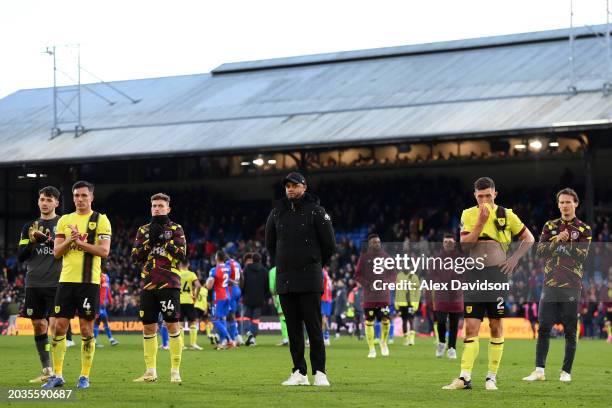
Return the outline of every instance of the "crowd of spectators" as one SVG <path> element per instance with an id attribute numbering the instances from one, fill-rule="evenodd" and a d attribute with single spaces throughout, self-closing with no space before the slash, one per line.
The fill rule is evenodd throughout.
<path id="1" fill-rule="evenodd" d="M 333 306 L 337 316 L 345 316 L 348 296 L 355 287 L 354 272 L 363 241 L 369 232 L 377 232 L 383 241 L 398 243 L 440 242 L 444 233 L 451 232 L 458 236 L 461 209 L 474 205 L 470 187 L 453 178 L 395 177 L 323 182 L 310 188 L 321 200 L 331 217 L 337 233 L 337 250 L 328 266 L 338 300 Z M 273 201 L 238 201 L 211 193 L 201 188 L 165 191 L 172 196 L 170 217 L 184 227 L 188 241 L 188 256 L 191 269 L 204 281 L 211 267 L 215 251 L 222 249 L 239 261 L 246 252 L 260 252 L 265 266 L 271 266 L 264 245 L 264 226 Z M 112 304 L 109 309 L 110 316 L 137 316 L 141 286 L 140 266 L 131 261 L 130 254 L 137 227 L 147 222 L 149 192 L 118 191 L 101 204 L 111 220 L 113 231 L 111 252 L 105 267 L 111 282 Z M 599 336 L 604 315 L 598 295 L 612 273 L 612 250 L 605 251 L 603 246 L 595 244 L 585 272 L 582 314 L 586 336 Z M 537 238 L 546 219 L 559 217 L 555 202 L 556 187 L 504 191 L 497 201 L 517 213 Z M 543 263 L 531 253 L 519 264 L 511 282 L 512 292 L 506 303 L 512 316 L 523 316 L 531 303 L 538 301 L 543 282 Z M 8 321 L 11 313 L 23 303 L 25 266 L 17 262 L 15 254 L 0 259 L 0 267 L 3 272 L 0 282 L 0 320 Z M 610 242 L 610 216 L 600 212 L 593 227 L 593 242 Z M 609 192 L 598 192 L 598 207 L 609 207 Z M 274 313 L 272 306 L 263 312 Z"/>

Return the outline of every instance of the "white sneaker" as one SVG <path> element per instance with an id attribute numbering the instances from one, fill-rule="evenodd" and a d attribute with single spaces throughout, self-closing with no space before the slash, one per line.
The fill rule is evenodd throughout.
<path id="1" fill-rule="evenodd" d="M 73 340 L 68 340 L 66 341 L 66 345 L 67 349 L 69 347 L 73 347 L 75 344 Z"/>
<path id="2" fill-rule="evenodd" d="M 46 383 L 47 381 L 53 374 L 51 367 L 47 367 L 42 370 L 42 374 L 39 376 L 31 380 L 28 381 L 31 383 Z"/>
<path id="3" fill-rule="evenodd" d="M 449 348 L 447 351 L 447 357 L 450 359 L 457 359 L 457 354 L 455 349 L 453 348 Z"/>
<path id="4" fill-rule="evenodd" d="M 486 378 L 485 385 L 485 389 L 488 390 L 498 390 L 498 388 L 496 385 L 496 380 L 494 380 L 490 378 Z"/>
<path id="5" fill-rule="evenodd" d="M 460 378 L 456 378 L 451 382 L 452 383 L 442 387 L 442 389 L 449 390 L 468 389 L 472 389 L 472 384 L 471 380 L 466 380 L 462 377 L 458 377 Z"/>
<path id="6" fill-rule="evenodd" d="M 157 375 L 155 370 L 146 370 L 144 374 L 141 376 L 133 380 L 133 382 L 153 382 L 157 381 Z"/>
<path id="7" fill-rule="evenodd" d="M 237 335 L 235 341 L 237 346 L 241 346 L 244 345 L 244 341 L 243 340 L 242 335 Z"/>
<path id="8" fill-rule="evenodd" d="M 203 350 L 203 348 L 197 344 L 194 344 L 190 346 L 190 349 L 195 350 Z"/>
<path id="9" fill-rule="evenodd" d="M 299 371 L 300 370 L 296 370 L 286 381 L 282 382 L 282 385 L 287 386 L 289 386 L 310 385 L 308 378 L 306 375 L 302 375 Z"/>
<path id="10" fill-rule="evenodd" d="M 380 348 L 381 354 L 384 358 L 385 357 L 389 356 L 389 349 L 387 343 L 380 342 Z"/>
<path id="11" fill-rule="evenodd" d="M 439 341 L 436 347 L 436 352 L 435 354 L 437 358 L 440 358 L 444 356 L 444 353 L 446 345 L 445 343 L 441 343 Z"/>
<path id="12" fill-rule="evenodd" d="M 330 339 L 325 339 L 324 342 L 324 346 L 330 346 L 331 342 L 330 344 Z"/>
<path id="13" fill-rule="evenodd" d="M 326 374 L 319 371 L 315 373 L 313 385 L 316 386 L 330 386 L 330 384 L 327 378 Z"/>
<path id="14" fill-rule="evenodd" d="M 543 371 L 535 370 L 528 376 L 523 378 L 523 381 L 527 381 L 531 382 L 536 381 L 545 381 L 545 374 Z"/>
<path id="15" fill-rule="evenodd" d="M 180 383 L 182 382 L 179 371 L 178 369 L 171 369 L 170 382 L 173 383 Z"/>
<path id="16" fill-rule="evenodd" d="M 178 370 L 174 369 L 170 369 L 170 382 L 177 383 L 181 383 L 181 375 Z"/>
<path id="17" fill-rule="evenodd" d="M 376 358 L 377 355 L 375 347 L 373 347 L 369 349 L 368 358 Z"/>
<path id="18" fill-rule="evenodd" d="M 561 371 L 560 378 L 559 380 L 562 382 L 571 382 L 571 374 L 564 371 Z"/>

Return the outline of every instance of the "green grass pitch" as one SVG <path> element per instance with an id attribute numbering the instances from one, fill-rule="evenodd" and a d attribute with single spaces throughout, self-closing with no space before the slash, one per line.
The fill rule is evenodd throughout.
<path id="1" fill-rule="evenodd" d="M 77 391 L 76 402 L 44 402 L 45 406 L 134 407 L 189 407 L 193 406 L 254 407 L 410 407 L 557 407 L 581 407 L 610 406 L 612 395 L 612 345 L 603 341 L 585 340 L 579 342 L 572 383 L 564 384 L 557 381 L 563 354 L 563 340 L 552 340 L 548 361 L 547 382 L 525 383 L 520 380 L 533 369 L 535 342 L 526 340 L 507 340 L 498 379 L 499 392 L 484 391 L 484 378 L 487 367 L 487 341 L 481 340 L 480 352 L 473 374 L 474 390 L 447 391 L 439 389 L 459 373 L 459 360 L 435 359 L 432 338 L 417 338 L 417 346 L 407 347 L 397 343 L 390 346 L 391 357 L 368 359 L 366 342 L 348 338 L 332 339 L 332 345 L 327 348 L 328 374 L 332 386 L 328 388 L 314 387 L 283 387 L 279 384 L 290 374 L 291 362 L 288 348 L 275 346 L 277 336 L 259 336 L 257 347 L 216 351 L 207 346 L 204 351 L 184 350 L 181 371 L 183 381 L 181 385 L 169 383 L 169 351 L 160 350 L 158 354 L 158 383 L 135 384 L 131 380 L 144 372 L 141 337 L 137 335 L 117 336 L 121 344 L 111 348 L 103 337 L 104 348 L 97 349 L 91 376 L 91 389 Z M 5 395 L 8 388 L 31 388 L 27 381 L 39 374 L 39 364 L 32 337 L 0 337 L 0 387 Z M 78 345 L 67 350 L 64 371 L 67 387 L 74 388 L 80 371 L 80 351 Z M 10 402 L 4 394 L 0 399 L 0 406 L 43 406 L 41 402 Z M 201 345 L 206 341 L 205 336 L 199 336 Z"/>

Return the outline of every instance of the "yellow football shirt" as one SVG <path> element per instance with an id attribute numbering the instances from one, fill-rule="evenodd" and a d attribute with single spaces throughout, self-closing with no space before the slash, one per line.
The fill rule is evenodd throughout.
<path id="1" fill-rule="evenodd" d="M 180 302 L 182 304 L 195 304 L 191 296 L 194 288 L 192 283 L 197 280 L 198 280 L 197 276 L 193 271 L 187 270 L 180 270 L 181 283 Z"/>
<path id="2" fill-rule="evenodd" d="M 208 295 L 208 290 L 203 286 L 202 285 L 198 294 L 194 307 L 203 311 L 207 311 L 208 309 L 207 299 Z"/>
<path id="3" fill-rule="evenodd" d="M 511 209 L 505 209 L 506 219 L 502 218 L 498 219 L 496 214 L 498 205 L 493 206 L 489 206 L 489 216 L 479 236 L 479 239 L 492 240 L 499 242 L 501 244 L 508 244 L 512 242 L 512 238 L 521 235 L 525 228 L 523 223 Z M 478 205 L 470 208 L 463 210 L 461 217 L 461 235 L 465 235 L 472 231 L 477 223 L 479 211 Z M 498 230 L 497 224 L 504 227 Z"/>
<path id="4" fill-rule="evenodd" d="M 74 241 L 67 252 L 63 255 L 61 272 L 59 282 L 83 283 L 84 265 L 85 254 L 83 250 L 78 248 Z M 76 226 L 83 239 L 87 241 L 87 234 L 89 221 L 91 213 L 83 215 L 74 212 L 63 216 L 58 220 L 56 236 L 65 237 L 71 234 L 70 225 Z M 91 228 L 96 230 L 96 236 L 94 241 L 97 245 L 101 237 L 110 239 L 112 233 L 110 221 L 105 214 L 99 214 L 98 221 Z M 85 283 L 100 284 L 101 258 L 98 256 L 93 256 L 93 260 L 91 280 Z"/>

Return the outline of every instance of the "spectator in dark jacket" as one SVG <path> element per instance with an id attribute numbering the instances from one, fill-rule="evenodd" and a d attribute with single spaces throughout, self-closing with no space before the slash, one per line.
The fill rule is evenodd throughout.
<path id="1" fill-rule="evenodd" d="M 243 262 L 244 270 L 241 276 L 241 281 L 242 297 L 245 308 L 244 316 L 250 321 L 249 331 L 247 333 L 248 337 L 245 344 L 248 346 L 256 346 L 255 339 L 258 333 L 258 326 L 261 315 L 262 307 L 269 296 L 268 270 L 261 264 L 261 256 L 257 253 L 247 253 L 244 258 Z"/>
<path id="2" fill-rule="evenodd" d="M 315 377 L 314 385 L 330 386 L 325 371 L 325 350 L 322 332 L 321 297 L 323 290 L 323 281 L 322 268 L 330 259 L 335 249 L 335 237 L 330 217 L 320 205 L 318 199 L 306 192 L 306 180 L 300 173 L 290 173 L 284 180 L 286 195 L 271 212 L 267 220 L 265 237 L 266 247 L 277 267 L 276 288 L 286 320 L 293 363 L 293 374 L 282 385 L 309 385 L 306 362 L 304 358 L 304 347 L 303 327 L 305 324 L 310 342 L 310 356 L 312 372 Z"/>

